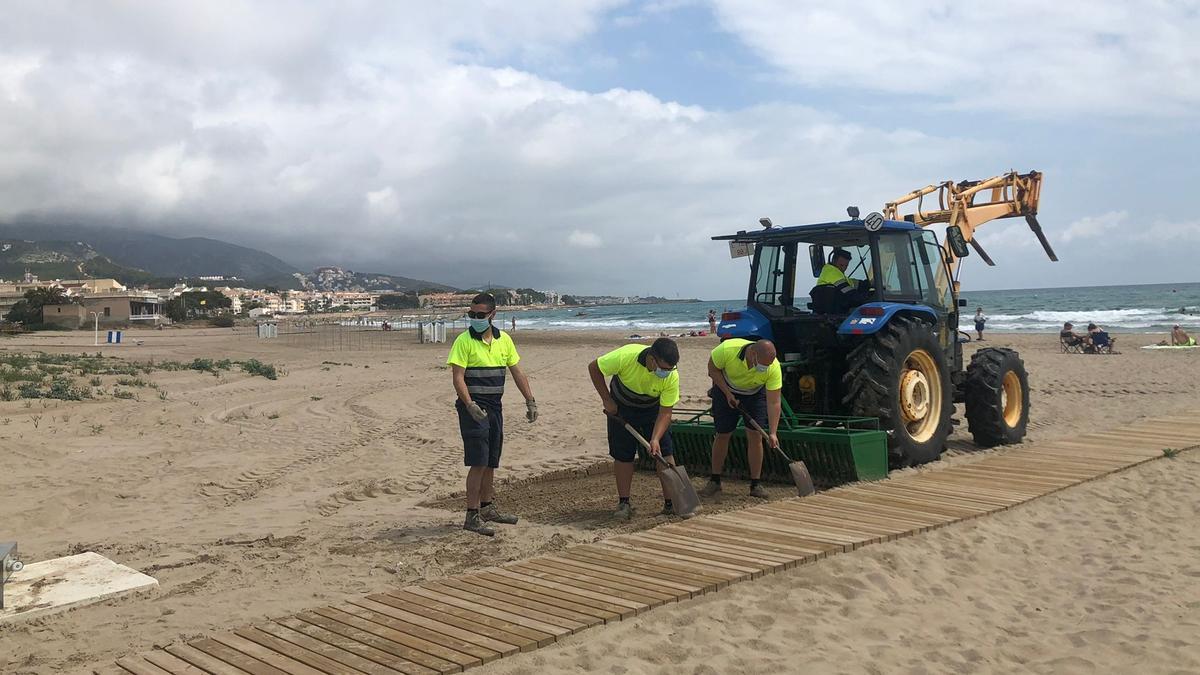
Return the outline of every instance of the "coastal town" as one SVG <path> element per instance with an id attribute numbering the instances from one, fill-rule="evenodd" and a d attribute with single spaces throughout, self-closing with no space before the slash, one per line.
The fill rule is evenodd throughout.
<path id="1" fill-rule="evenodd" d="M 316 268 L 312 275 L 295 275 L 299 288 L 292 289 L 247 287 L 241 279 L 220 275 L 202 276 L 165 287 L 132 287 L 113 278 L 43 279 L 27 271 L 19 280 L 0 280 L 0 317 L 13 328 L 79 329 L 89 328 L 154 328 L 195 320 L 211 320 L 216 325 L 233 325 L 233 319 L 283 318 L 319 314 L 339 314 L 401 316 L 458 316 L 465 312 L 475 294 L 485 290 L 495 296 L 499 305 L 514 309 L 542 309 L 560 306 L 591 306 L 671 302 L 665 298 L 650 296 L 571 296 L 548 290 L 492 288 L 457 291 L 434 289 L 412 292 L 372 290 L 363 287 L 361 276 L 337 267 Z"/>

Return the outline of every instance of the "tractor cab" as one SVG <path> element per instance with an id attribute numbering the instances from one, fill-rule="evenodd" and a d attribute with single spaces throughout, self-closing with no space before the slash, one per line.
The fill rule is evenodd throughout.
<path id="1" fill-rule="evenodd" d="M 872 220 L 873 230 L 862 219 L 781 228 L 767 227 L 762 230 L 715 237 L 752 256 L 746 309 L 724 314 L 717 333 L 722 339 L 737 337 L 774 340 L 782 353 L 803 356 L 802 334 L 808 337 L 818 325 L 835 335 L 871 335 L 886 325 L 895 314 L 918 314 L 943 327 L 944 349 L 952 352 L 958 325 L 958 308 L 945 255 L 934 233 L 904 221 Z M 851 256 L 844 273 L 852 288 L 845 293 L 832 285 L 818 285 L 818 279 L 838 249 Z"/>

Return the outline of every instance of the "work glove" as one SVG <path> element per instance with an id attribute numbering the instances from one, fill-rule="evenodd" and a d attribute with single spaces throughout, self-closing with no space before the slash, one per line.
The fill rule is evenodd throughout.
<path id="1" fill-rule="evenodd" d="M 466 410 L 475 421 L 481 423 L 487 419 L 487 414 L 476 402 L 471 402 L 466 405 Z"/>
<path id="2" fill-rule="evenodd" d="M 537 421 L 538 417 L 538 408 L 535 400 L 529 399 L 527 402 L 527 418 L 528 422 L 533 423 Z"/>

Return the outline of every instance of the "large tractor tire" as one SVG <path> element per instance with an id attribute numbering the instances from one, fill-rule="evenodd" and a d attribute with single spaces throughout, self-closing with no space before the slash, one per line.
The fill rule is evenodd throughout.
<path id="1" fill-rule="evenodd" d="M 968 427 L 976 444 L 983 447 L 1020 443 L 1026 434 L 1030 407 L 1028 376 L 1023 363 L 1016 351 L 1004 348 L 983 348 L 974 354 L 968 367 L 964 384 L 965 404 Z"/>
<path id="2" fill-rule="evenodd" d="M 894 467 L 912 466 L 936 460 L 943 450 L 950 431 L 953 411 L 953 392 L 942 349 L 929 324 L 910 317 L 894 317 L 885 328 L 852 349 L 847 359 L 847 371 L 844 377 L 846 395 L 843 401 L 853 415 L 879 417 L 881 429 L 888 433 L 889 463 Z"/>

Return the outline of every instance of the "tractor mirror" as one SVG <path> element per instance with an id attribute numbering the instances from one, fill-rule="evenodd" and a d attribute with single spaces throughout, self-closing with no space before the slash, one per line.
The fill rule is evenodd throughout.
<path id="1" fill-rule="evenodd" d="M 964 258 L 968 256 L 970 251 L 961 230 L 960 226 L 948 226 L 946 233 L 946 239 L 952 252 L 956 258 Z"/>
<path id="2" fill-rule="evenodd" d="M 825 259 L 822 247 L 816 244 L 810 244 L 809 247 L 811 267 L 814 278 L 819 277 L 823 268 L 825 263 Z"/>

